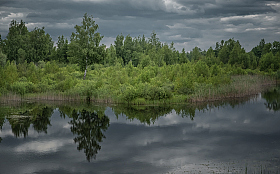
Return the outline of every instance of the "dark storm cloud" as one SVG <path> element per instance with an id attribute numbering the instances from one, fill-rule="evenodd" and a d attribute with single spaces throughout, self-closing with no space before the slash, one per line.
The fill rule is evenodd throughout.
<path id="1" fill-rule="evenodd" d="M 86 12 L 94 17 L 99 27 L 99 32 L 106 37 L 102 40 L 108 46 L 118 34 L 129 35 L 135 37 L 142 35 L 149 37 L 151 32 L 155 31 L 162 42 L 170 43 L 174 40 L 176 48 L 180 50 L 183 48 L 190 50 L 196 46 L 205 49 L 215 45 L 216 41 L 227 40 L 233 37 L 241 42 L 241 43 L 248 51 L 257 44 L 263 37 L 268 42 L 274 41 L 280 34 L 280 26 L 279 18 L 280 4 L 276 1 L 254 0 L 239 0 L 235 1 L 213 0 L 141 0 L 68 0 L 50 0 L 46 1 L 30 0 L 14 0 L 10 1 L 0 1 L 0 33 L 4 38 L 8 32 L 8 25 L 12 19 L 18 20 L 23 19 L 27 24 L 30 31 L 35 27 L 40 27 L 45 26 L 45 30 L 51 35 L 54 41 L 60 34 L 69 37 L 74 30 L 74 25 L 80 25 L 82 17 Z"/>

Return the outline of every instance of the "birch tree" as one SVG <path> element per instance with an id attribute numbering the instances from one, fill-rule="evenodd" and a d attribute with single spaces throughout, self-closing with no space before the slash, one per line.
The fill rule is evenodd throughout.
<path id="1" fill-rule="evenodd" d="M 76 31 L 75 33 L 73 32 L 70 39 L 71 42 L 69 46 L 70 50 L 69 53 L 72 57 L 70 59 L 72 63 L 76 63 L 79 65 L 80 69 L 84 71 L 84 78 L 83 78 L 85 81 L 88 65 L 95 63 L 99 63 L 104 59 L 105 55 L 105 45 L 100 45 L 100 41 L 102 40 L 103 36 L 100 35 L 100 33 L 96 32 L 99 27 L 94 21 L 92 16 L 88 16 L 86 12 L 83 17 L 82 25 L 80 26 L 77 25 L 74 27 Z"/>

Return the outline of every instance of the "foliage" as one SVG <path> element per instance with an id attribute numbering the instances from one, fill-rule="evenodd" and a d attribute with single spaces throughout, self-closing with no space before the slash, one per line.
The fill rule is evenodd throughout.
<path id="1" fill-rule="evenodd" d="M 73 32 L 71 36 L 71 42 L 69 46 L 70 51 L 69 52 L 70 55 L 73 63 L 78 63 L 78 66 L 79 64 L 81 70 L 85 70 L 85 74 L 84 79 L 86 75 L 87 66 L 92 64 L 95 63 L 101 63 L 105 56 L 105 45 L 100 46 L 100 42 L 103 37 L 97 32 L 95 31 L 98 29 L 98 25 L 94 21 L 92 16 L 88 16 L 86 12 L 83 17 L 82 25 L 80 26 L 77 25 L 74 27 L 76 31 L 75 33 Z"/>
<path id="2" fill-rule="evenodd" d="M 36 28 L 30 31 L 26 27 L 24 22 L 11 21 L 8 35 L 0 44 L 0 94 L 16 93 L 23 98 L 32 93 L 46 95 L 50 94 L 54 97 L 67 96 L 68 99 L 107 100 L 124 103 L 136 103 L 140 104 L 180 100 L 184 101 L 193 97 L 200 97 L 218 88 L 226 94 L 226 86 L 233 84 L 231 76 L 242 75 L 260 75 L 267 74 L 279 78 L 280 60 L 280 44 L 277 40 L 272 43 L 265 43 L 263 38 L 258 46 L 254 47 L 250 52 L 246 52 L 239 42 L 232 38 L 226 41 L 217 42 L 215 50 L 211 47 L 207 50 L 201 50 L 198 46 L 188 52 L 184 49 L 180 52 L 175 49 L 173 42 L 169 44 L 161 42 L 154 31 L 149 38 L 139 36 L 134 38 L 129 35 L 125 36 L 121 34 L 117 36 L 114 44 L 107 48 L 100 44 L 103 36 L 97 32 L 99 26 L 95 22 L 93 17 L 85 14 L 80 26 L 76 25 L 69 42 L 63 35 L 59 37 L 55 48 L 49 34 L 45 33 L 44 28 Z M 223 92 L 216 92 L 218 96 Z M 87 76 L 87 80 L 81 80 Z M 84 75 L 80 70 L 85 71 Z"/>

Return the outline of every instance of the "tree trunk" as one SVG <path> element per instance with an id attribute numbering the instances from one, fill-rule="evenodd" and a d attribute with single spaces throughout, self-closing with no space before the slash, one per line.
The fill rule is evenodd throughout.
<path id="1" fill-rule="evenodd" d="M 84 74 L 83 80 L 85 80 L 86 76 L 87 68 L 87 56 L 86 58 L 86 68 Z"/>

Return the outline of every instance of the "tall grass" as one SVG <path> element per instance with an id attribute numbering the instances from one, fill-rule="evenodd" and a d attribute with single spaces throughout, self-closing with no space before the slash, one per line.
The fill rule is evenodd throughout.
<path id="1" fill-rule="evenodd" d="M 191 95 L 189 101 L 192 102 L 214 101 L 218 100 L 222 100 L 228 98 L 237 98 L 255 95 L 272 86 L 276 85 L 277 82 L 273 78 L 268 76 L 254 75 L 244 75 L 240 76 L 232 76 L 231 79 L 232 82 L 228 84 L 219 85 L 215 87 L 216 86 L 200 86 L 196 89 L 194 94 Z"/>
<path id="2" fill-rule="evenodd" d="M 133 100 L 129 101 L 124 100 L 121 96 L 123 94 L 110 94 L 110 92 L 105 92 L 100 91 L 92 92 L 88 94 L 82 92 L 78 90 L 74 91 L 67 91 L 63 92 L 59 91 L 50 91 L 38 93 L 29 93 L 22 95 L 10 92 L 4 93 L 0 98 L 1 103 L 12 101 L 33 100 L 63 101 L 91 101 L 99 103 L 128 103 L 134 105 L 158 105 L 165 104 L 203 102 L 215 101 L 229 99 L 234 98 L 238 98 L 255 95 L 272 86 L 276 85 L 276 81 L 272 77 L 259 75 L 242 75 L 238 76 L 231 76 L 231 83 L 218 85 L 216 86 L 207 84 L 203 85 L 197 84 L 193 93 L 188 95 L 181 94 L 174 94 L 170 98 L 150 100 L 143 98 L 134 98 Z"/>

